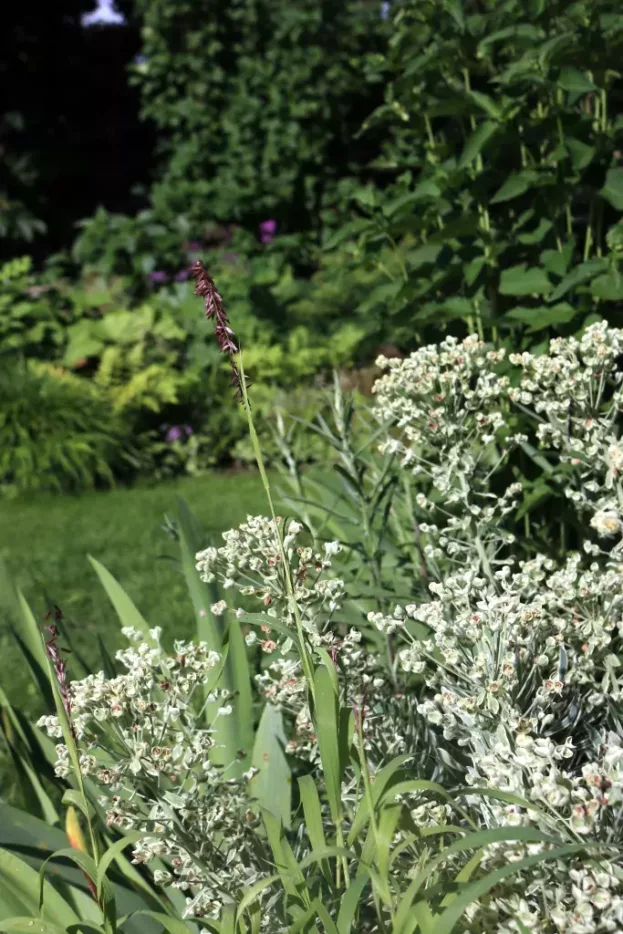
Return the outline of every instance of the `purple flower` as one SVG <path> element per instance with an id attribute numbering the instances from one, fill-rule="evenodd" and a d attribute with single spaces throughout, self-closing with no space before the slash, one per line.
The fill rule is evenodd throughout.
<path id="1" fill-rule="evenodd" d="M 277 230 L 277 222 L 273 219 L 268 219 L 259 223 L 260 239 L 262 243 L 270 243 L 275 237 Z"/>
<path id="2" fill-rule="evenodd" d="M 163 284 L 167 282 L 169 277 L 167 273 L 163 271 L 151 271 L 148 276 L 149 280 L 154 284 Z"/>
<path id="3" fill-rule="evenodd" d="M 192 426 L 187 425 L 176 425 L 172 426 L 163 426 L 168 428 L 165 435 L 165 442 L 172 443 L 181 439 L 184 437 L 189 437 L 193 432 Z"/>
<path id="4" fill-rule="evenodd" d="M 389 18 L 391 6 L 390 2 L 387 0 L 381 4 L 380 14 L 382 19 L 386 20 Z"/>
<path id="5" fill-rule="evenodd" d="M 190 277 L 191 273 L 190 269 L 185 268 L 177 272 L 175 276 L 175 281 L 186 281 Z"/>
<path id="6" fill-rule="evenodd" d="M 178 440 L 182 437 L 182 430 L 180 426 L 171 426 L 168 430 L 165 436 L 165 439 L 169 444 Z"/>

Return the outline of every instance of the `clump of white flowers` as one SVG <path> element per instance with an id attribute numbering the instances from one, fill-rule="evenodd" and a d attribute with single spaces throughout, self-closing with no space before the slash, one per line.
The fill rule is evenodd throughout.
<path id="1" fill-rule="evenodd" d="M 406 678 L 417 677 L 424 686 L 417 709 L 443 740 L 444 749 L 467 757 L 466 780 L 470 785 L 516 796 L 515 804 L 486 799 L 478 804 L 484 826 L 531 825 L 569 840 L 621 843 L 620 809 L 623 793 L 623 753 L 620 736 L 623 690 L 621 659 L 623 637 L 622 486 L 623 447 L 619 439 L 622 384 L 617 365 L 623 346 L 623 333 L 600 324 L 588 328 L 580 339 L 552 340 L 549 355 L 511 355 L 510 362 L 522 368 L 518 381 L 495 375 L 502 356 L 488 353 L 476 338 L 422 349 L 405 361 L 381 361 L 390 371 L 376 386 L 382 415 L 392 420 L 395 436 L 386 441 L 418 479 L 426 475 L 427 489 L 416 499 L 420 510 L 430 509 L 431 522 L 419 524 L 426 537 L 431 600 L 399 607 L 391 614 L 369 613 L 369 622 L 395 642 L 397 665 Z M 470 908 L 468 930 L 570 934 L 617 931 L 623 928 L 623 865 L 612 861 L 594 864 L 545 862 L 499 893 L 492 902 Z M 503 521 L 518 505 L 522 484 L 514 484 L 494 494 L 491 479 L 514 445 L 529 445 L 548 454 L 550 472 L 565 473 L 564 492 L 576 510 L 578 525 L 584 528 L 583 548 L 558 563 L 541 553 L 524 558 L 511 550 L 512 538 Z M 546 850 L 544 844 L 518 847 L 500 844 L 487 855 L 487 864 L 506 862 Z M 534 437 L 512 434 L 518 411 Z"/>
<path id="2" fill-rule="evenodd" d="M 123 629 L 131 647 L 116 653 L 126 672 L 110 679 L 101 672 L 69 685 L 71 718 L 80 748 L 80 771 L 100 785 L 105 793 L 100 800 L 109 826 L 144 834 L 134 847 L 133 862 L 161 864 L 155 872 L 155 880 L 185 892 L 189 917 L 218 916 L 224 902 L 232 899 L 241 886 L 256 882 L 265 865 L 257 860 L 257 847 L 250 845 L 259 818 L 251 809 L 245 781 L 235 780 L 213 762 L 210 754 L 214 746 L 213 723 L 207 723 L 205 713 L 210 704 L 220 717 L 231 711 L 226 694 L 211 685 L 220 656 L 203 643 L 175 641 L 172 655 L 165 652 L 159 642 L 160 630 L 151 630 L 149 642 L 138 630 Z M 56 771 L 62 778 L 72 770 L 67 746 L 58 744 Z M 44 717 L 38 724 L 58 739 L 63 735 L 57 717 Z"/>
<path id="3" fill-rule="evenodd" d="M 376 385 L 382 483 L 396 482 L 388 521 L 407 521 L 396 550 L 396 594 L 379 593 L 373 608 L 357 595 L 357 559 L 366 550 L 338 540 L 318 544 L 302 522 L 251 516 L 238 528 L 224 534 L 224 544 L 198 552 L 195 564 L 204 582 L 218 580 L 228 596 L 235 590 L 253 604 L 253 614 L 234 611 L 246 627 L 246 643 L 259 648 L 258 693 L 285 713 L 289 731 L 286 749 L 322 782 L 312 701 L 300 645 L 316 665 L 330 658 L 340 679 L 340 703 L 352 712 L 372 776 L 399 753 L 411 776 L 432 778 L 462 791 L 440 803 L 421 791 L 396 794 L 411 823 L 392 824 L 393 869 L 407 879 L 418 871 L 424 845 L 412 828 L 533 828 L 530 842 L 500 841 L 487 848 L 477 872 L 533 858 L 519 875 L 507 878 L 467 910 L 455 929 L 460 934 L 604 934 L 623 930 L 623 742 L 623 443 L 619 426 L 623 385 L 617 366 L 623 350 L 623 332 L 596 323 L 579 338 L 552 341 L 549 353 L 506 356 L 474 337 L 421 348 L 405 360 L 379 360 L 385 372 Z M 119 656 L 128 673 L 111 680 L 100 674 L 70 686 L 70 703 L 84 772 L 104 786 L 109 823 L 146 832 L 133 857 L 138 861 L 161 860 L 157 880 L 185 890 L 190 916 L 218 915 L 222 904 L 267 872 L 256 814 L 243 783 L 231 780 L 209 757 L 214 733 L 202 714 L 208 701 L 219 700 L 222 717 L 230 707 L 211 680 L 218 658 L 202 646 L 177 642 L 172 656 L 132 634 L 133 647 Z M 514 455 L 530 458 L 562 492 L 574 516 L 573 549 L 547 552 L 533 538 L 518 544 L 516 515 L 526 495 Z M 356 764 L 343 775 L 342 798 L 348 804 L 345 831 L 364 794 Z M 265 912 L 262 928 L 276 933 L 289 928 L 277 913 Z M 454 878 L 466 860 L 456 852 L 438 866 Z M 560 842 L 577 845 L 570 857 L 544 859 Z M 415 534 L 421 563 L 408 566 L 406 555 Z M 60 776 L 71 769 L 66 749 L 58 746 Z M 44 718 L 51 735 L 62 735 L 55 718 Z M 230 599 L 212 605 L 214 615 L 223 615 Z M 360 931 L 380 930 L 366 920 Z"/>

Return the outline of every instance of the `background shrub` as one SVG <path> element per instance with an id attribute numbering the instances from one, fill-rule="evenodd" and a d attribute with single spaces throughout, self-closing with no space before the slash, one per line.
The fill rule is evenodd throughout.
<path id="1" fill-rule="evenodd" d="M 40 363 L 28 362 L 4 367 L 0 376 L 0 490 L 6 493 L 27 492 L 46 490 L 75 491 L 113 482 L 113 468 L 124 464 L 124 446 L 127 442 L 122 425 L 111 408 L 109 400 L 93 385 L 63 370 Z"/>

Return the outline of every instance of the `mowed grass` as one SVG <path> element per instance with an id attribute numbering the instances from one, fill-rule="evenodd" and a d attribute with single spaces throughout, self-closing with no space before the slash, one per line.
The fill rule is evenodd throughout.
<path id="1" fill-rule="evenodd" d="M 76 649 L 90 665 L 99 664 L 98 636 L 112 652 L 124 643 L 116 615 L 86 555 L 91 554 L 115 576 L 151 625 L 162 627 L 168 644 L 174 638 L 191 638 L 195 625 L 191 603 L 177 562 L 178 545 L 165 528 L 165 513 L 174 519 L 180 495 L 187 502 L 204 533 L 205 544 L 220 544 L 221 533 L 243 521 L 247 515 L 267 512 L 260 478 L 255 472 L 231 472 L 187 478 L 157 486 L 86 494 L 79 496 L 35 496 L 14 501 L 0 501 L 0 553 L 15 583 L 23 591 L 37 618 L 43 618 L 49 601 L 58 604 L 66 617 Z M 23 659 L 10 628 L 10 621 L 0 593 L 0 684 L 12 701 L 22 706 L 25 700 L 37 703 Z"/>

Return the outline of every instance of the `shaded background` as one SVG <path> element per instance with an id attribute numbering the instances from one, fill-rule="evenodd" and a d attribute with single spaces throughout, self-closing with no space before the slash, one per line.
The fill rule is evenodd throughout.
<path id="1" fill-rule="evenodd" d="M 128 66 L 139 53 L 141 41 L 138 28 L 120 2 L 116 11 L 105 1 L 94 11 L 94 0 L 65 0 L 35 4 L 9 4 L 3 14 L 3 27 L 0 33 L 0 83 L 4 103 L 0 119 L 0 197 L 2 201 L 0 228 L 0 248 L 5 257 L 23 252 L 23 239 L 32 240 L 28 251 L 39 260 L 70 243 L 78 220 L 91 214 L 101 203 L 114 212 L 131 213 L 141 206 L 152 169 L 155 133 L 150 123 L 139 120 L 139 90 L 128 83 Z"/>

